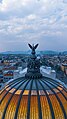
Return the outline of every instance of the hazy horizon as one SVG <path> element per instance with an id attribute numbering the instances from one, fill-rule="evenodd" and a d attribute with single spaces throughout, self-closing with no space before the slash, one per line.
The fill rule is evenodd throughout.
<path id="1" fill-rule="evenodd" d="M 13 52 L 31 52 L 31 50 L 11 50 L 13 51 L 9 50 L 5 51 L 7 50 L 3 51 L 0 52 L 0 53 Z M 48 50 L 36 50 L 36 52 L 40 52 L 40 51 L 44 52 L 42 51 L 47 52 L 52 52 L 50 51 L 57 52 L 67 52 L 67 50 L 60 51 L 58 50 L 50 50 L 46 49 Z"/>
<path id="2" fill-rule="evenodd" d="M 29 50 L 28 43 L 34 44 L 39 43 L 39 46 L 37 50 L 42 51 L 50 50 L 55 51 L 67 51 L 67 0 L 0 0 L 0 52 L 11 51 L 24 51 Z"/>

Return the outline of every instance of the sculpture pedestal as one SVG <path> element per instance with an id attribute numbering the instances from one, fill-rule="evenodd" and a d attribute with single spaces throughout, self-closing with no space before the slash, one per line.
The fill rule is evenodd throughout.
<path id="1" fill-rule="evenodd" d="M 33 78 L 31 79 L 37 79 L 42 78 L 42 74 L 40 73 L 36 73 L 28 72 L 30 73 L 26 73 L 25 76 L 27 78 L 31 78 L 29 79 Z"/>

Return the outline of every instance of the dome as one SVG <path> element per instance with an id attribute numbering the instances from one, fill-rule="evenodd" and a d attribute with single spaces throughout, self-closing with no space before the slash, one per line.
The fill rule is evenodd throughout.
<path id="1" fill-rule="evenodd" d="M 1 90 L 0 95 L 0 119 L 67 119 L 67 92 L 66 88 L 61 81 L 57 80 L 59 79 L 54 79 L 43 76 L 43 74 L 41 74 L 39 69 L 40 67 L 40 66 L 39 62 L 37 60 L 38 65 L 34 67 L 34 65 L 36 61 L 35 53 L 35 49 L 33 47 L 34 51 L 32 54 L 33 56 L 32 61 L 32 63 L 34 59 L 34 62 L 32 66 L 31 64 L 31 68 L 34 70 L 31 70 L 29 64 L 27 68 L 27 72 L 24 77 L 22 77 L 12 80 L 4 85 L 6 86 Z M 33 78 L 32 76 L 33 73 Z"/>

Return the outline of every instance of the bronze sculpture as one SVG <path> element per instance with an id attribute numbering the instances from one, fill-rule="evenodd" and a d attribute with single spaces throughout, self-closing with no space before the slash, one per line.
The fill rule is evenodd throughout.
<path id="1" fill-rule="evenodd" d="M 33 45 L 28 44 L 29 46 L 32 50 L 31 54 L 32 54 L 29 58 L 27 64 L 27 73 L 25 75 L 26 78 L 30 78 L 37 79 L 42 77 L 42 74 L 40 72 L 40 60 L 38 59 L 37 58 L 35 50 L 38 46 L 38 45 L 37 43 L 34 47 L 34 43 Z"/>
<path id="2" fill-rule="evenodd" d="M 38 46 L 40 44 L 36 44 L 35 47 L 33 43 L 33 45 L 28 44 L 29 46 L 32 50 L 32 54 L 35 54 L 35 50 Z"/>

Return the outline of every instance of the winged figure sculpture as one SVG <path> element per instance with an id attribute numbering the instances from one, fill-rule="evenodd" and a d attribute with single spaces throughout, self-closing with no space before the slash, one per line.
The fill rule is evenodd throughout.
<path id="1" fill-rule="evenodd" d="M 38 45 L 37 43 L 34 47 L 34 43 L 33 45 L 29 44 L 28 43 L 29 46 L 32 50 L 32 54 L 35 54 L 35 50 L 38 46 Z"/>

